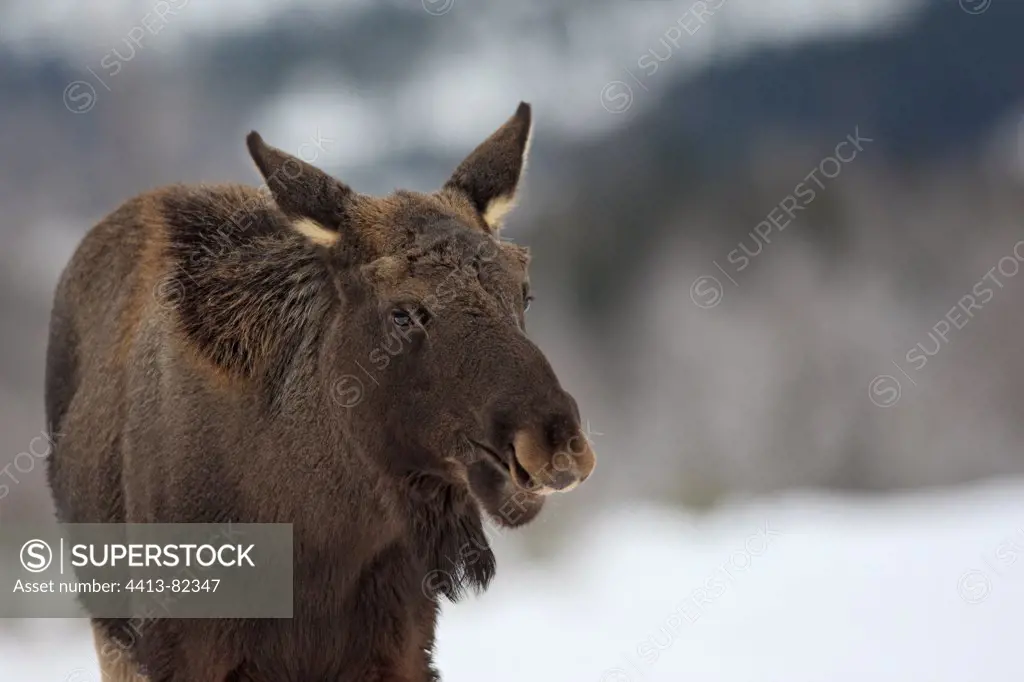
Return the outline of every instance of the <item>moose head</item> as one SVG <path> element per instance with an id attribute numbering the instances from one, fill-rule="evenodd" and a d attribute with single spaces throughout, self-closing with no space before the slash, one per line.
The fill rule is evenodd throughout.
<path id="1" fill-rule="evenodd" d="M 458 167 L 440 190 L 430 195 L 402 190 L 381 199 L 361 194 L 309 164 L 265 143 L 257 132 L 249 133 L 248 148 L 282 217 L 320 258 L 335 291 L 334 304 L 324 318 L 322 354 L 318 357 L 318 372 L 333 396 L 352 440 L 365 450 L 385 453 L 386 466 L 399 475 L 431 470 L 455 472 L 496 522 L 513 527 L 532 519 L 549 493 L 570 490 L 592 473 L 596 458 L 581 428 L 577 403 L 561 386 L 546 358 L 525 333 L 526 313 L 531 301 L 527 249 L 500 238 L 501 225 L 515 199 L 525 165 L 531 134 L 531 108 L 522 102 L 513 116 L 478 147 Z"/>

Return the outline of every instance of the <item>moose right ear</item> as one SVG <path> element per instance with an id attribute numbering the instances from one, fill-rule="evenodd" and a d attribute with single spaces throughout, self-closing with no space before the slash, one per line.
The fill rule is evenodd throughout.
<path id="1" fill-rule="evenodd" d="M 514 204 L 518 187 L 525 167 L 532 129 L 532 117 L 530 104 L 521 102 L 513 116 L 480 145 L 460 164 L 444 187 L 456 190 L 467 196 L 493 234 L 499 231 L 506 215 Z"/>
<path id="2" fill-rule="evenodd" d="M 326 245 L 335 243 L 339 236 L 339 230 L 346 220 L 346 213 L 356 195 L 350 188 L 317 168 L 264 142 L 262 138 L 255 130 L 246 137 L 248 149 L 277 205 L 293 222 L 294 228 L 314 242 Z"/>

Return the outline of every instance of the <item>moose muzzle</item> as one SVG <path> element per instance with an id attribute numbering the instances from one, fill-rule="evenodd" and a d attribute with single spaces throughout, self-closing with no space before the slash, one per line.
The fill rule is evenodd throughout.
<path id="1" fill-rule="evenodd" d="M 536 494 L 545 495 L 557 492 L 568 492 L 588 478 L 594 469 L 596 462 L 595 455 L 587 438 L 577 427 L 568 438 L 553 439 L 550 434 L 536 428 L 524 428 L 515 433 L 512 442 L 515 464 L 512 468 L 513 476 L 517 484 Z"/>

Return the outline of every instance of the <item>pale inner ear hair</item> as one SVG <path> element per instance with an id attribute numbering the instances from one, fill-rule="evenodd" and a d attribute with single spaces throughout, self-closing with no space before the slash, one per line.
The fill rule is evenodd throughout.
<path id="1" fill-rule="evenodd" d="M 514 195 L 502 195 L 491 200 L 488 204 L 483 215 L 483 219 L 492 230 L 496 230 L 503 224 L 504 220 L 514 207 L 516 202 Z"/>
<path id="2" fill-rule="evenodd" d="M 523 149 L 520 168 L 515 187 L 511 193 L 495 197 L 488 204 L 483 214 L 483 218 L 487 225 L 494 231 L 498 231 L 509 213 L 515 207 L 520 185 L 525 174 L 532 141 L 534 126 L 532 120 Z"/>
<path id="3" fill-rule="evenodd" d="M 329 247 L 336 243 L 340 236 L 338 232 L 327 228 L 313 219 L 304 217 L 296 220 L 292 224 L 293 228 L 313 242 L 320 245 Z"/>

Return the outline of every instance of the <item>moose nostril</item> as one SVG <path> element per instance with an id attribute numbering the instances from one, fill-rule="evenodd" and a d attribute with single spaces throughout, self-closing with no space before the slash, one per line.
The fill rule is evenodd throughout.
<path id="1" fill-rule="evenodd" d="M 559 491 L 568 488 L 578 481 L 577 476 L 573 473 L 569 471 L 555 471 L 548 481 L 544 482 L 551 488 Z"/>

